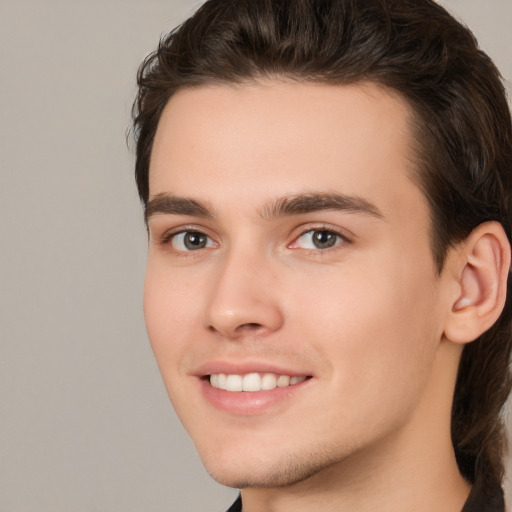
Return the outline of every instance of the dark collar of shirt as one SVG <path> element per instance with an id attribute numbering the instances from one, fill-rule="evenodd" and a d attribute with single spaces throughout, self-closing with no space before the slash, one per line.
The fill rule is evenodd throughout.
<path id="1" fill-rule="evenodd" d="M 486 495 L 480 490 L 479 486 L 475 485 L 472 490 L 461 512 L 505 512 L 505 506 L 502 488 L 498 487 L 495 492 L 490 495 Z M 227 512 L 242 512 L 242 507 L 241 496 L 239 495 L 237 499 L 228 510 Z"/>
<path id="2" fill-rule="evenodd" d="M 233 504 L 227 511 L 228 512 L 242 512 L 241 503 L 241 496 L 239 495 L 237 499 Z"/>

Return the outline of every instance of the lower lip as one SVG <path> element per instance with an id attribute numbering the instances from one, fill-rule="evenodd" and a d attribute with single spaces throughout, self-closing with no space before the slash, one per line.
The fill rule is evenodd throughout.
<path id="1" fill-rule="evenodd" d="M 277 387 L 272 390 L 252 392 L 232 392 L 216 388 L 211 385 L 208 380 L 204 379 L 200 380 L 203 395 L 207 400 L 211 404 L 218 409 L 236 415 L 247 416 L 261 414 L 278 406 L 285 404 L 308 386 L 312 379 L 309 378 L 304 381 L 292 386 L 281 387 Z"/>

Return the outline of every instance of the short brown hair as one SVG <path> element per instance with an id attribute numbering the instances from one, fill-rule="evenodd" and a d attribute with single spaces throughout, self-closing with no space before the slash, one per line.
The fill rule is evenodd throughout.
<path id="1" fill-rule="evenodd" d="M 367 81 L 377 83 L 396 91 L 409 102 L 415 115 L 413 130 L 416 142 L 417 180 L 429 203 L 432 220 L 432 248 L 438 271 L 442 270 L 447 248 L 466 238 L 475 227 L 486 221 L 499 221 L 511 240 L 512 164 L 512 137 L 511 118 L 499 72 L 488 56 L 479 49 L 472 33 L 432 0 L 209 0 L 189 19 L 162 40 L 158 49 L 145 60 L 138 72 L 139 91 L 133 110 L 136 145 L 136 179 L 141 199 L 145 205 L 149 198 L 148 174 L 153 141 L 161 114 L 170 97 L 179 89 L 215 83 L 239 83 L 277 76 L 299 81 L 338 85 Z M 471 483 L 490 494 L 503 477 L 503 452 L 506 440 L 500 413 L 512 387 L 509 366 L 512 337 L 511 279 L 509 277 L 507 304 L 495 326 L 465 347 L 460 365 L 452 413 L 452 439 L 461 474 Z"/>

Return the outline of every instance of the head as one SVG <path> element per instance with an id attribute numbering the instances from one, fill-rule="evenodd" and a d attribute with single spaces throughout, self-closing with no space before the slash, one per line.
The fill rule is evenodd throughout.
<path id="1" fill-rule="evenodd" d="M 430 255 L 436 277 L 442 276 L 449 254 L 486 223 L 497 223 L 511 241 L 512 181 L 512 134 L 510 113 L 498 71 L 490 60 L 478 47 L 472 34 L 432 0 L 298 0 L 294 2 L 283 0 L 209 0 L 191 18 L 161 41 L 158 50 L 146 59 L 139 71 L 139 93 L 134 108 L 134 124 L 137 143 L 136 179 L 141 200 L 147 206 L 151 197 L 150 170 L 155 137 L 166 107 L 179 94 L 226 86 L 249 90 L 262 84 L 281 83 L 349 88 L 376 86 L 403 106 L 410 140 L 408 156 L 412 180 L 425 201 Z M 451 436 L 460 472 L 469 482 L 491 488 L 503 476 L 504 433 L 500 413 L 510 391 L 509 359 L 512 341 L 511 326 L 512 307 L 509 277 L 507 303 L 493 325 L 472 340 L 465 340 L 455 385 L 451 415 Z"/>

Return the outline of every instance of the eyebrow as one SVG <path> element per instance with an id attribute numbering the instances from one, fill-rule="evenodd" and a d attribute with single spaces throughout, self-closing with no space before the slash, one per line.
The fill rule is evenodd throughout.
<path id="1" fill-rule="evenodd" d="M 363 213 L 383 220 L 383 214 L 377 206 L 363 198 L 336 193 L 316 193 L 312 192 L 279 198 L 266 204 L 259 212 L 260 217 L 269 221 L 277 218 L 328 210 L 334 210 L 352 213 Z M 211 219 L 215 218 L 215 212 L 209 204 L 195 199 L 180 197 L 166 193 L 157 195 L 147 203 L 144 214 L 146 225 L 152 216 L 161 214 L 193 216 Z"/>
<path id="2" fill-rule="evenodd" d="M 293 196 L 285 197 L 278 199 L 267 204 L 260 213 L 261 217 L 266 220 L 270 220 L 281 217 L 308 213 L 327 210 L 332 210 L 343 211 L 353 213 L 363 213 L 381 219 L 385 218 L 378 207 L 370 202 L 363 198 L 336 193 L 306 193 Z"/>
<path id="3" fill-rule="evenodd" d="M 146 224 L 152 216 L 159 214 L 182 215 L 206 218 L 214 218 L 214 213 L 212 208 L 206 203 L 193 199 L 180 197 L 168 194 L 158 194 L 145 205 L 144 217 Z"/>

